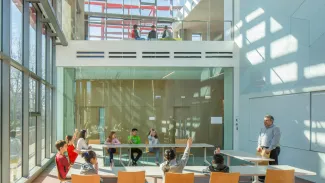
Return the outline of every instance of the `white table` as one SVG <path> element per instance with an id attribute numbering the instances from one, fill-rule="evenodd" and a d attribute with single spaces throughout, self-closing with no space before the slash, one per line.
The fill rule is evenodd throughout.
<path id="1" fill-rule="evenodd" d="M 98 145 L 95 144 L 91 146 L 94 148 L 102 147 L 101 148 L 107 147 L 110 148 L 119 148 L 120 150 L 120 156 L 121 158 L 122 148 L 132 149 L 130 148 L 162 148 L 162 156 L 164 156 L 164 149 L 167 148 L 184 148 L 188 145 L 186 144 L 158 144 L 154 145 L 144 144 L 126 144 L 110 145 L 104 144 Z M 203 148 L 204 150 L 204 162 L 210 165 L 209 161 L 206 158 L 206 148 L 214 148 L 214 146 L 210 144 L 200 143 L 193 143 L 191 147 L 192 148 Z M 125 166 L 122 161 L 120 157 L 120 163 L 124 166 Z M 129 154 L 129 158 L 130 160 L 130 155 L 132 154 Z M 129 160 L 129 164 L 130 166 L 130 162 Z"/>
<path id="2" fill-rule="evenodd" d="M 251 154 L 246 152 L 231 150 L 223 150 L 219 152 L 227 156 L 227 165 L 230 166 L 230 159 L 231 157 L 245 161 L 251 162 L 255 164 L 255 166 L 258 166 L 258 163 L 264 161 L 274 161 L 274 159 L 267 158 L 260 156 L 259 156 L 255 154 Z M 254 183 L 258 182 L 258 176 L 254 176 Z"/>
<path id="3" fill-rule="evenodd" d="M 266 174 L 267 169 L 289 170 L 295 170 L 295 176 L 309 176 L 316 175 L 316 173 L 314 172 L 309 171 L 285 165 L 275 165 L 273 166 L 230 166 L 229 169 L 231 173 L 236 172 L 240 173 L 240 176 L 265 176 Z M 114 167 L 111 172 L 117 176 L 119 171 L 125 171 L 132 172 L 141 171 L 145 171 L 146 175 L 146 177 L 153 177 L 155 182 L 156 183 L 157 182 L 157 178 L 161 178 L 162 176 L 162 170 L 158 167 L 151 167 L 153 166 L 147 167 L 140 166 L 138 167 Z M 194 173 L 195 178 L 196 177 L 207 177 L 207 175 L 203 173 L 202 174 L 202 170 L 206 168 L 206 166 L 186 166 L 184 169 L 183 173 Z"/>

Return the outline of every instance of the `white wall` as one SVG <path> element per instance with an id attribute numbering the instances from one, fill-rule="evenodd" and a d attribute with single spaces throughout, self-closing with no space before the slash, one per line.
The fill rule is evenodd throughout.
<path id="1" fill-rule="evenodd" d="M 256 115 L 260 115 L 260 120 L 263 124 L 263 114 L 253 111 L 249 99 L 259 97 L 275 97 L 282 94 L 284 98 L 289 98 L 292 94 L 299 93 L 306 93 L 306 95 L 312 95 L 308 92 L 325 90 L 325 54 L 324 50 L 325 36 L 325 0 L 297 0 L 293 1 L 285 0 L 266 0 L 262 1 L 258 0 L 248 0 L 239 5 L 239 1 L 235 1 L 237 11 L 235 14 L 235 41 L 240 48 L 240 94 L 239 107 L 240 111 L 239 130 L 239 139 L 240 149 L 246 151 L 254 153 L 256 148 L 256 141 L 250 139 L 250 124 L 253 123 L 250 113 Z M 280 157 L 280 164 L 287 164 L 317 172 L 317 176 L 303 178 L 317 182 L 325 182 L 325 154 L 320 152 L 314 151 L 310 148 L 304 149 L 291 147 L 286 144 L 286 147 L 282 146 Z M 311 107 L 306 104 L 306 110 L 310 111 L 301 118 L 305 118 L 306 130 L 299 129 L 294 123 L 291 129 L 282 129 L 282 133 L 287 138 L 295 138 L 295 134 L 311 133 Z M 296 116 L 292 115 L 288 116 L 277 117 L 275 122 L 279 124 L 294 121 Z M 298 110 L 298 105 L 303 102 L 299 100 L 291 103 L 290 111 Z M 280 101 L 276 104 L 272 104 L 273 109 L 283 106 L 286 99 Z M 260 104 L 260 108 L 265 108 L 270 103 Z M 306 140 L 311 141 L 310 136 L 306 135 Z M 311 104 L 310 97 L 307 102 Z M 285 115 L 287 110 L 282 110 Z M 288 142 L 288 139 L 282 140 Z"/>

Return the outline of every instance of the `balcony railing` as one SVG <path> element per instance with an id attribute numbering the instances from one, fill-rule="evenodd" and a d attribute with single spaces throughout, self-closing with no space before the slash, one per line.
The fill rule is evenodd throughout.
<path id="1" fill-rule="evenodd" d="M 86 33 L 85 40 L 133 40 L 132 35 L 133 25 L 136 24 L 139 26 L 139 34 L 141 38 L 140 40 L 149 40 L 148 37 L 149 32 L 152 30 L 151 26 L 154 25 L 157 27 L 155 29 L 157 33 L 156 39 L 150 39 L 150 41 L 228 41 L 233 40 L 233 21 L 189 21 L 181 20 L 183 21 L 163 22 L 159 22 L 151 20 L 116 20 L 108 19 L 105 21 L 97 20 L 93 18 L 85 21 L 85 25 L 87 28 Z M 169 31 L 172 32 L 172 36 L 168 38 L 162 38 L 165 26 L 167 26 Z"/>

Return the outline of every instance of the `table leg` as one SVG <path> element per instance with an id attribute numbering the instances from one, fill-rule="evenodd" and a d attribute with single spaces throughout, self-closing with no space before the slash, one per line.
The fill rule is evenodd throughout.
<path id="1" fill-rule="evenodd" d="M 229 156 L 227 156 L 227 166 L 231 166 L 231 157 Z"/>
<path id="2" fill-rule="evenodd" d="M 154 177 L 154 183 L 157 183 L 157 177 Z"/>
<path id="3" fill-rule="evenodd" d="M 124 168 L 125 166 L 122 160 L 122 148 L 120 148 L 120 152 L 119 159 L 120 163 Z"/>
<path id="4" fill-rule="evenodd" d="M 207 159 L 206 151 L 206 147 L 204 147 L 204 162 L 208 164 L 206 165 L 211 165 L 209 161 Z"/>
<path id="5" fill-rule="evenodd" d="M 252 183 L 260 183 L 258 179 L 258 176 L 254 176 L 254 179 Z M 255 162 L 255 166 L 258 166 L 258 162 Z"/>
<path id="6" fill-rule="evenodd" d="M 162 162 L 164 162 L 164 147 L 162 147 Z"/>
<path id="7" fill-rule="evenodd" d="M 132 165 L 131 164 L 131 148 L 129 148 L 129 159 L 128 166 Z"/>

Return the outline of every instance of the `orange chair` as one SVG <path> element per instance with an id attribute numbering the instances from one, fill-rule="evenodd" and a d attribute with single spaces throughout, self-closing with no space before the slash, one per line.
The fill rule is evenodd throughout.
<path id="1" fill-rule="evenodd" d="M 294 183 L 295 179 L 294 174 L 294 170 L 279 170 L 267 169 L 265 181 L 265 183 Z"/>
<path id="2" fill-rule="evenodd" d="M 185 174 L 179 173 L 166 173 L 165 178 L 165 183 L 194 183 L 194 173 L 183 173 Z"/>
<path id="3" fill-rule="evenodd" d="M 98 175 L 80 175 L 72 174 L 71 177 L 71 183 L 100 183 L 100 176 Z"/>
<path id="4" fill-rule="evenodd" d="M 88 142 L 88 144 L 100 144 L 100 139 L 89 139 Z"/>
<path id="5" fill-rule="evenodd" d="M 58 165 L 57 164 L 56 157 L 54 157 L 55 164 L 57 169 L 57 177 L 60 181 L 60 183 L 66 182 L 66 180 L 62 178 L 59 172 Z"/>
<path id="6" fill-rule="evenodd" d="M 211 172 L 210 177 L 210 183 L 226 183 L 224 182 L 231 183 L 238 183 L 239 181 L 240 173 L 227 173 L 215 172 Z"/>
<path id="7" fill-rule="evenodd" d="M 118 174 L 118 178 L 117 183 L 145 183 L 145 171 L 133 172 L 129 172 L 119 171 Z"/>
<path id="8" fill-rule="evenodd" d="M 180 154 L 178 155 L 182 156 L 185 150 L 186 149 L 182 147 L 178 147 L 177 149 L 176 147 L 176 154 Z M 175 139 L 175 144 L 187 144 L 187 139 Z M 194 154 L 191 153 L 188 155 L 193 157 L 192 162 L 194 165 Z"/>

